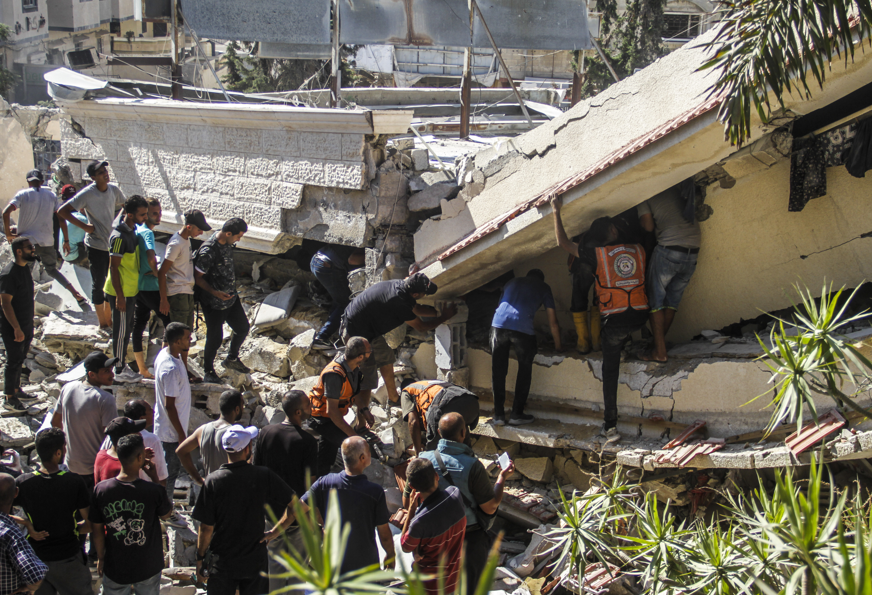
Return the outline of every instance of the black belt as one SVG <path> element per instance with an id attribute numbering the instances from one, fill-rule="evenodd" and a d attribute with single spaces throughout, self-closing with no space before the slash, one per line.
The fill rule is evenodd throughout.
<path id="1" fill-rule="evenodd" d="M 695 247 L 697 248 L 691 248 L 679 246 L 661 246 L 665 249 L 682 253 L 689 254 L 698 254 L 700 249 L 701 248 Z"/>

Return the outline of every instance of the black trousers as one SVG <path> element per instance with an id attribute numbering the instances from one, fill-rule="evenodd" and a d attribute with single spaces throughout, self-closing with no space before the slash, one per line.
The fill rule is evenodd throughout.
<path id="1" fill-rule="evenodd" d="M 261 576 L 261 572 L 265 573 L 269 570 L 266 558 L 262 569 L 255 569 L 253 574 L 239 579 L 236 573 L 226 571 L 214 566 L 210 569 L 207 586 L 207 595 L 235 595 L 238 589 L 239 595 L 264 595 L 269 592 L 269 579 L 265 576 Z"/>
<path id="2" fill-rule="evenodd" d="M 596 262 L 592 264 L 583 260 L 578 260 L 574 265 L 571 275 L 571 281 L 572 285 L 570 309 L 571 312 L 587 312 L 589 308 L 589 298 L 590 290 L 595 281 Z"/>
<path id="3" fill-rule="evenodd" d="M 492 540 L 488 532 L 481 529 L 476 524 L 472 530 L 467 530 L 464 539 L 466 549 L 465 553 L 465 557 L 467 584 L 467 593 L 475 593 L 476 588 L 487 562 L 488 555 L 492 544 Z"/>
<path id="4" fill-rule="evenodd" d="M 141 291 L 137 294 L 133 321 L 132 332 L 133 349 L 135 353 L 143 352 L 143 335 L 145 330 L 148 325 L 152 311 L 161 320 L 165 328 L 170 323 L 170 317 L 160 312 L 160 291 Z"/>
<path id="5" fill-rule="evenodd" d="M 4 395 L 13 396 L 21 386 L 22 367 L 30 347 L 33 337 L 33 328 L 21 327 L 25 337 L 23 341 L 17 343 L 14 339 L 14 328 L 3 319 L 0 325 L 0 330 L 6 353 L 6 360 L 4 370 Z"/>
<path id="6" fill-rule="evenodd" d="M 124 366 L 125 361 L 132 330 L 136 304 L 136 297 L 125 297 L 125 311 L 123 312 L 117 309 L 117 298 L 107 293 L 104 299 L 109 303 L 112 317 L 113 331 L 112 343 L 113 347 L 113 355 L 119 359 L 115 366 L 116 371 L 120 371 Z"/>
<path id="7" fill-rule="evenodd" d="M 104 292 L 104 288 L 108 273 L 110 261 L 109 251 L 87 247 L 90 270 L 92 278 L 92 289 L 91 294 L 93 305 L 99 305 L 105 302 Z"/>
<path id="8" fill-rule="evenodd" d="M 239 351 L 250 330 L 250 325 L 239 298 L 235 297 L 232 307 L 222 310 L 213 309 L 201 303 L 207 329 L 204 350 L 204 371 L 209 372 L 214 372 L 214 361 L 223 340 L 223 325 L 225 321 L 232 330 L 231 340 L 228 357 L 234 359 L 238 358 Z"/>
<path id="9" fill-rule="evenodd" d="M 606 429 L 615 427 L 618 419 L 617 400 L 618 383 L 620 372 L 620 362 L 621 354 L 624 345 L 632 333 L 644 327 L 644 322 L 636 324 L 629 324 L 618 322 L 605 316 L 601 332 L 601 338 L 603 359 L 602 368 L 604 409 L 604 420 Z"/>
<path id="10" fill-rule="evenodd" d="M 536 336 L 507 329 L 491 327 L 490 342 L 492 357 L 492 383 L 494 399 L 494 414 L 498 416 L 505 416 L 504 406 L 506 395 L 506 377 L 508 373 L 510 349 L 514 349 L 518 363 L 518 372 L 515 387 L 512 412 L 516 414 L 522 414 L 528 397 L 531 383 L 533 361 L 538 350 Z"/>
<path id="11" fill-rule="evenodd" d="M 338 428 L 331 419 L 323 417 L 311 417 L 308 423 L 311 430 L 318 434 L 317 477 L 321 477 L 330 473 L 333 466 L 337 459 L 342 443 L 348 436 L 345 432 Z"/>

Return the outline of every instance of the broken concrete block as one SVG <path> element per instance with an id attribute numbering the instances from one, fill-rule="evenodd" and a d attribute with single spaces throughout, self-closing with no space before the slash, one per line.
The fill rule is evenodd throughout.
<path id="1" fill-rule="evenodd" d="M 439 208 L 442 200 L 449 200 L 457 194 L 458 186 L 450 182 L 434 184 L 414 194 L 409 198 L 408 205 L 408 210 L 412 212 L 430 211 Z"/>
<path id="2" fill-rule="evenodd" d="M 40 370 L 34 370 L 30 372 L 29 379 L 32 382 L 40 382 L 46 378 L 48 378 L 46 374 Z"/>
<path id="3" fill-rule="evenodd" d="M 567 460 L 563 468 L 563 474 L 578 491 L 585 492 L 590 488 L 591 480 L 590 475 L 584 473 L 575 461 L 571 460 Z"/>
<path id="4" fill-rule="evenodd" d="M 288 345 L 263 337 L 258 337 L 247 342 L 240 359 L 251 369 L 283 378 L 290 376 L 290 368 L 287 356 L 288 352 Z"/>
<path id="5" fill-rule="evenodd" d="M 315 336 L 315 330 L 311 330 L 311 329 L 296 336 L 291 340 L 287 349 L 287 357 L 292 361 L 300 361 L 311 352 L 311 346 Z"/>
<path id="6" fill-rule="evenodd" d="M 283 422 L 286 418 L 284 411 L 280 408 L 277 408 L 270 406 L 265 406 L 263 409 L 264 420 L 266 425 L 270 425 Z"/>
<path id="7" fill-rule="evenodd" d="M 412 160 L 412 168 L 418 171 L 424 171 L 429 169 L 429 155 L 427 149 L 422 148 L 420 149 L 412 149 L 409 154 Z"/>
<path id="8" fill-rule="evenodd" d="M 482 436 L 478 438 L 473 446 L 473 452 L 479 457 L 494 456 L 498 454 L 499 450 L 494 441 L 494 440 L 486 436 Z"/>
<path id="9" fill-rule="evenodd" d="M 63 307 L 63 298 L 55 294 L 49 293 L 42 290 L 37 290 L 35 297 L 35 303 L 34 305 L 36 313 L 46 316 L 55 311 L 61 310 Z"/>
<path id="10" fill-rule="evenodd" d="M 520 443 L 510 440 L 494 439 L 494 442 L 500 451 L 508 453 L 509 457 L 513 459 L 517 457 L 520 449 Z"/>
<path id="11" fill-rule="evenodd" d="M 682 483 L 667 483 L 667 481 L 656 480 L 642 483 L 641 487 L 649 491 L 653 491 L 659 501 L 665 503 L 670 502 L 674 505 L 679 506 L 683 506 L 690 503 L 690 499 L 687 493 L 687 487 Z"/>
<path id="12" fill-rule="evenodd" d="M 455 370 L 445 370 L 437 368 L 436 380 L 446 381 L 461 387 L 468 388 L 470 387 L 470 369 L 467 367 L 463 367 Z"/>
<path id="13" fill-rule="evenodd" d="M 36 362 L 45 368 L 56 370 L 58 366 L 55 356 L 48 352 L 38 352 L 35 357 Z"/>
<path id="14" fill-rule="evenodd" d="M 463 187 L 463 188 L 457 196 L 468 202 L 480 194 L 484 189 L 484 184 L 480 183 L 472 182 Z"/>
<path id="15" fill-rule="evenodd" d="M 390 143 L 399 151 L 405 150 L 414 149 L 415 145 L 415 141 L 414 137 L 406 137 L 402 138 L 395 138 L 391 139 Z"/>
<path id="16" fill-rule="evenodd" d="M 258 329 L 270 328 L 283 322 L 289 315 L 292 310 L 301 291 L 301 285 L 293 285 L 266 297 L 259 308 L 253 325 Z"/>
<path id="17" fill-rule="evenodd" d="M 16 447 L 25 445 L 31 442 L 33 438 L 33 433 L 28 423 L 28 417 L 22 417 L 0 418 L 0 446 L 4 447 Z"/>
<path id="18" fill-rule="evenodd" d="M 522 458 L 515 461 L 516 470 L 523 476 L 532 481 L 546 483 L 552 479 L 554 469 L 551 459 L 547 457 Z"/>
<path id="19" fill-rule="evenodd" d="M 294 378 L 306 378 L 312 376 L 319 375 L 324 368 L 329 362 L 329 358 L 316 351 L 312 351 L 300 360 L 291 360 L 290 368 Z"/>

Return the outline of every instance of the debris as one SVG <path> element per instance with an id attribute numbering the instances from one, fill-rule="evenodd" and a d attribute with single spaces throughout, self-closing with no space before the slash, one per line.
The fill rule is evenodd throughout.
<path id="1" fill-rule="evenodd" d="M 550 481 L 553 475 L 553 465 L 551 459 L 547 457 L 538 457 L 534 458 L 522 458 L 515 461 L 516 470 L 522 475 L 532 481 L 546 483 Z"/>
<path id="2" fill-rule="evenodd" d="M 59 310 L 63 307 L 63 299 L 58 295 L 46 292 L 42 290 L 37 290 L 35 297 L 35 312 L 42 315 L 48 315 L 53 312 Z"/>
<path id="3" fill-rule="evenodd" d="M 531 541 L 522 553 L 509 560 L 506 566 L 518 576 L 522 578 L 528 577 L 532 572 L 536 565 L 547 557 L 552 557 L 557 552 L 547 552 L 553 545 L 550 541 L 546 540 L 544 536 L 554 526 L 541 524 L 534 529 Z"/>
<path id="4" fill-rule="evenodd" d="M 240 358 L 245 365 L 252 369 L 284 378 L 290 376 L 290 363 L 288 359 L 288 346 L 265 337 L 255 337 L 247 340 L 240 354 Z"/>
<path id="5" fill-rule="evenodd" d="M 29 425 L 27 417 L 9 417 L 0 419 L 0 446 L 6 448 L 23 446 L 29 443 L 33 440 L 33 433 Z"/>
<path id="6" fill-rule="evenodd" d="M 260 330 L 272 327 L 282 323 L 290 314 L 301 291 L 301 286 L 297 285 L 292 285 L 272 294 L 268 295 L 261 304 L 256 316 L 254 323 L 255 329 Z"/>
<path id="7" fill-rule="evenodd" d="M 693 434 L 704 427 L 706 425 L 706 421 L 702 420 L 698 420 L 688 427 L 677 437 L 666 444 L 662 449 L 667 450 L 677 447 L 683 443 Z"/>
<path id="8" fill-rule="evenodd" d="M 834 409 L 819 417 L 816 423 L 813 421 L 802 428 L 799 432 L 795 432 L 786 438 L 785 442 L 792 453 L 797 456 L 814 445 L 819 443 L 828 436 L 845 426 L 847 420 L 836 410 Z"/>

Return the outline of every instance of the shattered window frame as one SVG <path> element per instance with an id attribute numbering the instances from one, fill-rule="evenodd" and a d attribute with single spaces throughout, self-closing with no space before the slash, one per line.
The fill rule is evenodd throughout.
<path id="1" fill-rule="evenodd" d="M 700 35 L 702 23 L 702 14 L 681 12 L 683 13 L 663 13 L 663 22 L 662 39 L 665 41 L 688 41 L 693 39 Z M 668 26 L 673 23 L 676 26 Z M 670 33 L 674 35 L 670 37 Z"/>
<path id="2" fill-rule="evenodd" d="M 52 171 L 51 165 L 61 156 L 61 141 L 52 139 L 47 137 L 33 137 L 32 142 L 33 152 L 35 168 L 50 176 Z"/>

